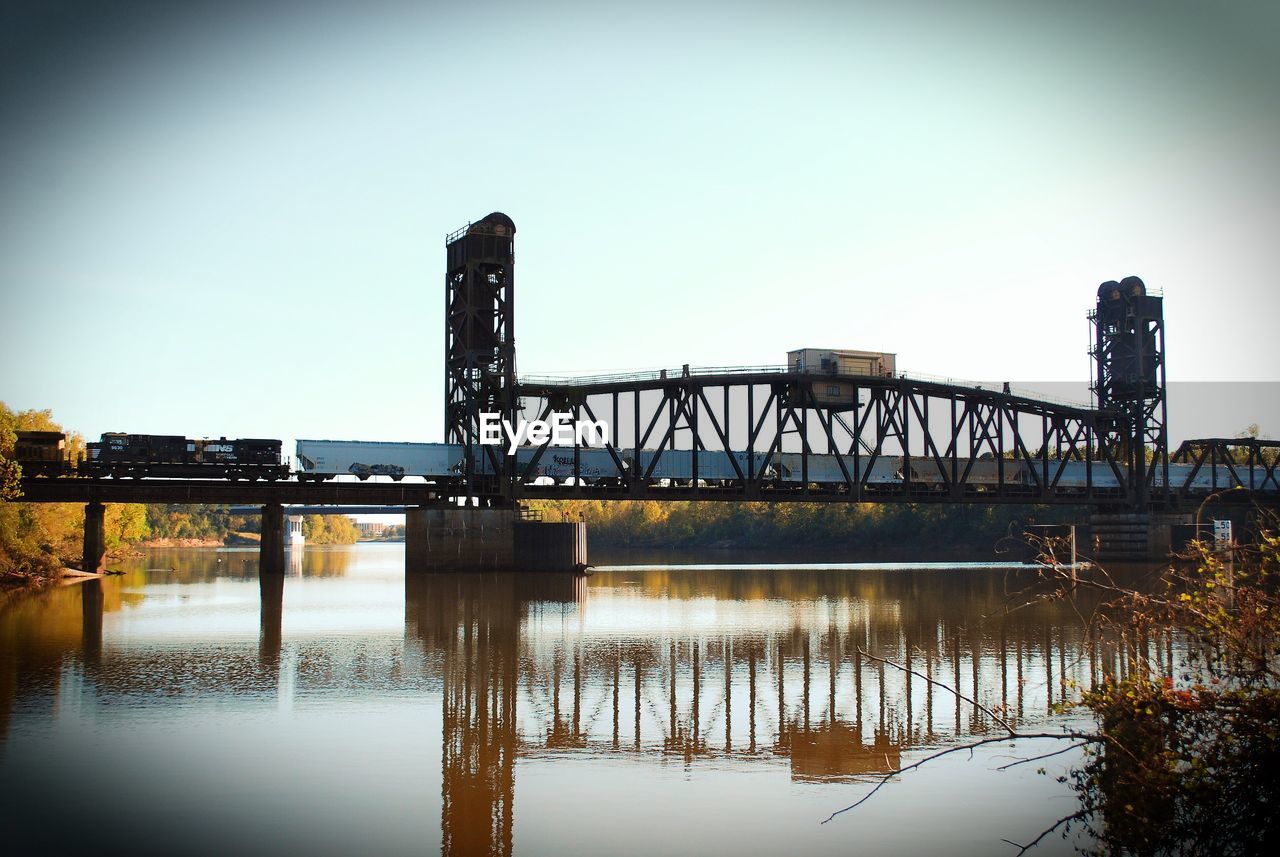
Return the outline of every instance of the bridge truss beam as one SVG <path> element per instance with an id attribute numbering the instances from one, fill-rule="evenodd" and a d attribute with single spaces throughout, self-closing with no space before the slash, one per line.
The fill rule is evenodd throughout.
<path id="1" fill-rule="evenodd" d="M 581 446 L 553 448 L 548 440 L 517 468 L 514 487 L 518 497 L 582 497 L 630 499 L 689 499 L 1132 504 L 1136 496 L 1126 477 L 1122 452 L 1100 425 L 1098 411 L 1045 402 L 1003 392 L 903 378 L 833 376 L 784 372 L 686 376 L 597 383 L 523 383 L 518 389 L 524 418 L 546 418 L 553 412 L 569 412 L 576 419 L 604 420 L 609 426 L 607 472 L 583 470 Z M 571 467 L 570 485 L 531 485 L 547 455 Z M 1062 478 L 1068 462 L 1084 462 L 1087 484 L 1066 486 Z M 666 479 L 664 463 L 687 455 L 686 479 Z M 1096 483 L 1094 473 L 1111 476 Z"/>
<path id="2" fill-rule="evenodd" d="M 1280 441 L 1245 438 L 1216 438 L 1187 440 L 1182 443 L 1170 458 L 1171 462 L 1193 466 L 1187 482 L 1193 481 L 1202 471 L 1207 474 L 1213 491 L 1241 488 L 1257 492 L 1280 491 Z"/>

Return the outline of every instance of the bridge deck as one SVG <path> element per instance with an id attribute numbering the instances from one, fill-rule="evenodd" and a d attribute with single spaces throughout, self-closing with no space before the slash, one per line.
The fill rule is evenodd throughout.
<path id="1" fill-rule="evenodd" d="M 275 504 L 378 506 L 408 506 L 451 505 L 435 484 L 420 482 L 379 483 L 373 482 L 236 482 L 213 480 L 66 478 L 59 479 L 29 478 L 22 481 L 23 502 L 68 502 L 238 504 L 254 505 Z"/>
<path id="2" fill-rule="evenodd" d="M 23 502 L 184 503 L 259 506 L 265 504 L 300 505 L 314 508 L 339 506 L 366 507 L 358 511 L 373 512 L 390 506 L 395 513 L 407 507 L 452 507 L 457 505 L 436 484 L 419 482 L 242 482 L 166 479 L 30 478 L 22 480 Z M 793 487 L 760 490 L 750 487 L 647 486 L 639 498 L 622 486 L 524 485 L 518 487 L 517 499 L 676 500 L 790 502 L 850 502 L 848 491 Z M 1047 493 L 1029 486 L 969 486 L 961 491 L 939 490 L 938 485 L 864 485 L 860 498 L 861 502 L 1086 505 L 1123 503 L 1122 490 L 1063 490 Z M 1273 504 L 1279 499 L 1274 493 L 1239 490 L 1221 493 L 1219 502 L 1245 502 Z M 1174 491 L 1179 496 L 1194 502 L 1210 492 Z M 323 512 L 351 511 L 326 508 Z"/>

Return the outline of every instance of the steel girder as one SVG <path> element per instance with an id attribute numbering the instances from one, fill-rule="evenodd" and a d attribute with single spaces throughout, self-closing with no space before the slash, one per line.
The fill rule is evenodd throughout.
<path id="1" fill-rule="evenodd" d="M 1207 470 L 1210 488 L 1214 492 L 1235 489 L 1246 489 L 1251 492 L 1280 491 L 1280 441 L 1245 437 L 1196 439 L 1184 441 L 1171 457 L 1171 462 L 1192 465 L 1192 469 L 1183 479 L 1171 486 L 1180 498 L 1200 493 L 1193 489 L 1193 484 L 1201 474 Z"/>
<path id="2" fill-rule="evenodd" d="M 574 442 L 571 478 L 556 485 L 534 485 L 540 463 L 551 447 L 549 441 L 537 446 L 516 467 L 512 488 L 517 497 L 846 501 L 1135 504 L 1136 492 L 1128 482 L 1123 451 L 1111 432 L 1100 430 L 1098 410 L 1056 404 L 997 391 L 903 378 L 833 376 L 767 371 L 759 374 L 688 375 L 591 383 L 521 383 L 518 389 L 524 416 L 545 419 L 552 411 L 609 423 L 609 436 L 604 447 L 613 470 L 588 485 L 581 464 L 584 449 Z M 690 460 L 689 479 L 663 479 L 663 459 L 687 452 Z M 1068 462 L 1084 462 L 1087 484 L 1067 486 L 1062 479 Z M 698 460 L 725 451 L 715 478 L 707 478 Z M 839 473 L 816 479 L 811 466 L 834 461 Z M 878 464 L 892 466 L 897 481 L 876 478 Z"/>

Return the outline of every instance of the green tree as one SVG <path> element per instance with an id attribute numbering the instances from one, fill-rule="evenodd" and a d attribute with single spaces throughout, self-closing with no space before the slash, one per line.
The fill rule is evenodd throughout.
<path id="1" fill-rule="evenodd" d="M 303 535 L 307 543 L 316 544 L 325 544 L 329 543 L 328 529 L 324 515 L 306 515 L 303 522 Z"/>
<path id="2" fill-rule="evenodd" d="M 340 515 L 309 515 L 304 517 L 303 532 L 305 540 L 312 544 L 355 544 L 359 537 L 359 531 L 351 517 Z"/>
<path id="3" fill-rule="evenodd" d="M 330 543 L 337 544 L 353 544 L 357 542 L 360 534 L 357 526 L 351 517 L 343 515 L 332 516 L 328 524 Z"/>
<path id="4" fill-rule="evenodd" d="M 20 494 L 20 484 L 21 470 L 17 462 L 12 460 L 16 443 L 15 417 L 3 402 L 0 402 L 0 502 L 15 500 Z"/>
<path id="5" fill-rule="evenodd" d="M 1062 507 L 1006 506 L 996 507 L 893 504 L 724 502 L 594 501 L 534 501 L 529 506 L 551 521 L 584 519 L 590 524 L 592 543 L 611 546 L 688 547 L 727 545 L 744 548 L 797 546 L 844 547 L 915 547 L 932 550 L 959 547 L 988 550 L 1010 532 L 1010 528 L 1033 517 L 1041 523 L 1070 522 L 1078 510 Z"/>
<path id="6" fill-rule="evenodd" d="M 62 431 L 48 410 L 16 412 L 0 401 L 0 551 L 0 572 L 25 580 L 46 578 L 78 554 L 84 509 L 76 504 L 37 504 L 14 502 L 15 476 L 21 472 L 12 458 L 17 431 Z M 76 436 L 71 437 L 83 449 L 83 442 Z"/>
<path id="7" fill-rule="evenodd" d="M 139 542 L 150 534 L 146 507 L 139 504 L 110 504 L 105 508 L 104 525 L 108 547 L 117 547 L 122 544 Z"/>
<path id="8" fill-rule="evenodd" d="M 159 539 L 166 538 L 172 539 L 183 538 L 222 539 L 233 529 L 247 529 L 248 527 L 232 527 L 232 518 L 226 506 L 218 505 L 162 504 L 152 504 L 145 507 L 147 528 L 151 537 Z M 257 527 L 255 515 L 253 527 Z"/>

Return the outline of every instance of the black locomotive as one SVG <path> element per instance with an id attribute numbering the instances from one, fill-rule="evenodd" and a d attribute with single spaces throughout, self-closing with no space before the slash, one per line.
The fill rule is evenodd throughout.
<path id="1" fill-rule="evenodd" d="M 87 444 L 88 454 L 81 471 L 90 476 L 131 477 L 174 477 L 277 480 L 289 478 L 289 466 L 281 460 L 281 440 L 263 439 L 189 439 L 182 436 L 172 436 L 107 433 L 101 436 L 101 441 Z"/>

